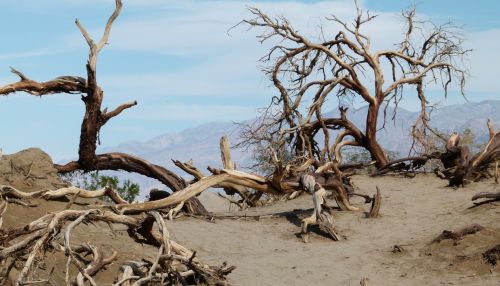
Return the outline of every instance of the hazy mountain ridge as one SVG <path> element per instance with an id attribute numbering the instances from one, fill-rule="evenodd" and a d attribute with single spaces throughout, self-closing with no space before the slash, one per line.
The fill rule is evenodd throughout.
<path id="1" fill-rule="evenodd" d="M 135 141 L 123 143 L 113 147 L 104 148 L 99 152 L 106 152 L 113 151 L 124 152 L 139 156 L 156 164 L 164 166 L 182 176 L 190 177 L 173 165 L 171 159 L 183 161 L 193 159 L 196 166 L 204 172 L 207 166 L 221 167 L 221 163 L 219 147 L 219 139 L 224 135 L 228 136 L 232 144 L 239 142 L 239 131 L 242 127 L 236 123 L 226 123 L 214 122 L 187 129 L 181 132 L 164 134 L 144 142 Z M 462 131 L 467 128 L 471 128 L 474 132 L 478 141 L 485 141 L 488 137 L 488 132 L 485 121 L 489 118 L 495 123 L 496 128 L 500 129 L 500 100 L 489 100 L 481 102 L 473 102 L 457 105 L 446 106 L 433 112 L 431 125 L 440 130 L 448 132 L 457 131 Z M 418 112 L 412 112 L 398 107 L 395 121 L 391 120 L 394 109 L 390 105 L 387 109 L 387 121 L 384 128 L 379 131 L 378 135 L 379 141 L 384 148 L 402 155 L 407 153 L 411 145 L 410 128 L 418 116 Z M 348 110 L 348 118 L 363 130 L 365 122 L 367 107 Z M 244 150 L 232 149 L 233 161 L 242 166 L 249 166 L 252 160 L 252 154 Z M 118 173 L 120 177 L 126 176 L 141 184 L 143 190 L 159 185 L 157 181 L 134 174 L 126 175 Z M 379 129 L 383 124 L 383 112 L 379 116 Z M 338 111 L 333 111 L 329 114 L 338 114 Z M 144 195 L 148 191 L 143 191 Z"/>

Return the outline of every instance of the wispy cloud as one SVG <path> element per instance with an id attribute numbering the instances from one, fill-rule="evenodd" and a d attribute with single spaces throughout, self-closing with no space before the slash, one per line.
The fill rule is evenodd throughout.
<path id="1" fill-rule="evenodd" d="M 244 120 L 253 117 L 255 113 L 255 109 L 253 108 L 239 105 L 199 104 L 193 104 L 173 103 L 154 106 L 145 106 L 140 113 L 136 113 L 129 116 L 132 119 L 164 121 L 187 121 L 202 122 Z"/>
<path id="2" fill-rule="evenodd" d="M 142 17 L 130 17 L 117 22 L 114 27 L 107 51 L 111 52 L 116 51 L 147 52 L 191 59 L 187 67 L 173 71 L 163 71 L 152 73 L 135 73 L 116 75 L 107 75 L 101 78 L 110 90 L 126 91 L 130 93 L 201 96 L 210 97 L 233 96 L 236 105 L 240 98 L 258 95 L 270 95 L 274 90 L 268 86 L 269 82 L 259 70 L 257 60 L 266 53 L 272 43 L 259 44 L 255 37 L 258 31 L 247 31 L 244 25 L 228 30 L 243 19 L 252 17 L 245 7 L 257 7 L 272 16 L 282 15 L 288 18 L 296 30 L 313 39 L 318 39 L 322 33 L 327 37 L 332 37 L 340 27 L 325 19 L 332 14 L 349 22 L 353 19 L 355 11 L 353 2 L 349 0 L 307 3 L 303 2 L 233 1 L 125 1 L 125 5 L 139 5 L 145 9 Z M 498 81 L 491 80 L 494 74 L 495 65 L 491 64 L 500 61 L 500 56 L 491 55 L 491 51 L 498 50 L 497 30 L 472 33 L 467 34 L 467 45 L 474 47 L 475 51 L 470 54 L 471 76 L 467 89 L 468 94 L 475 91 L 492 92 L 498 90 Z M 400 41 L 405 27 L 398 11 L 381 13 L 374 11 L 378 16 L 375 20 L 364 28 L 364 32 L 372 37 L 373 50 L 391 48 Z M 69 42 L 81 44 L 81 36 L 76 33 L 65 39 Z M 409 101 L 406 107 L 412 109 L 416 107 L 415 101 Z M 438 91 L 437 87 L 430 85 L 429 90 Z M 92 31 L 95 35 L 100 33 L 100 29 Z"/>
<path id="3" fill-rule="evenodd" d="M 39 57 L 51 54 L 53 54 L 57 53 L 57 51 L 41 50 L 34 50 L 32 51 L 17 52 L 11 53 L 4 53 L 0 54 L 0 60 L 5 61 L 15 59 L 24 58 Z"/>
<path id="4" fill-rule="evenodd" d="M 467 43 L 472 50 L 470 62 L 471 78 L 466 88 L 472 93 L 476 91 L 481 92 L 493 92 L 497 94 L 497 98 L 500 98 L 500 85 L 498 68 L 500 65 L 500 56 L 498 52 L 500 49 L 500 28 L 473 33 L 467 36 L 468 40 Z"/>

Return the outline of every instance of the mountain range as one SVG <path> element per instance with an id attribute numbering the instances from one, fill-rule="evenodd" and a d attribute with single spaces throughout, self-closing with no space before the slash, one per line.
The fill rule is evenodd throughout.
<path id="1" fill-rule="evenodd" d="M 239 142 L 241 124 L 226 122 L 213 122 L 184 130 L 180 132 L 163 134 L 144 142 L 135 141 L 122 143 L 116 146 L 103 148 L 99 152 L 108 152 L 112 151 L 129 153 L 143 158 L 153 163 L 164 166 L 182 176 L 187 175 L 174 166 L 171 159 L 179 160 L 184 162 L 193 159 L 194 163 L 200 170 L 205 170 L 206 166 L 221 167 L 221 163 L 219 147 L 219 139 L 224 135 L 228 136 L 232 144 Z M 469 128 L 473 131 L 478 142 L 485 142 L 489 136 L 485 121 L 489 118 L 500 129 L 500 100 L 489 100 L 480 102 L 470 102 L 458 105 L 450 105 L 433 111 L 431 125 L 441 131 L 447 132 L 462 131 Z M 401 108 L 397 109 L 395 120 L 390 120 L 394 111 L 394 107 L 388 106 L 387 111 L 387 122 L 384 128 L 379 131 L 378 135 L 379 141 L 385 149 L 401 154 L 406 154 L 411 146 L 410 127 L 418 116 L 418 112 L 412 112 Z M 140 184 L 142 190 L 147 190 L 153 187 L 161 187 L 158 181 L 135 174 L 125 174 L 117 172 L 110 172 L 122 178 L 126 177 Z M 367 106 L 357 109 L 349 109 L 347 115 L 348 119 L 355 123 L 362 131 L 365 125 Z M 243 167 L 251 164 L 252 156 L 247 150 L 233 149 L 232 153 L 233 161 Z M 382 127 L 383 114 L 379 114 L 379 127 Z M 332 114 L 339 113 L 333 110 Z M 148 191 L 142 191 L 143 195 Z"/>

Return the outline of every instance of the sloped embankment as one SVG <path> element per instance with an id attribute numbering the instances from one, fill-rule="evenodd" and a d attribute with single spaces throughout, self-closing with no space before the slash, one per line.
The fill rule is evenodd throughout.
<path id="1" fill-rule="evenodd" d="M 31 148 L 9 155 L 0 155 L 0 185 L 8 185 L 23 191 L 28 192 L 37 191 L 47 189 L 55 189 L 67 186 L 59 178 L 56 170 L 51 159 L 47 153 L 38 148 Z"/>

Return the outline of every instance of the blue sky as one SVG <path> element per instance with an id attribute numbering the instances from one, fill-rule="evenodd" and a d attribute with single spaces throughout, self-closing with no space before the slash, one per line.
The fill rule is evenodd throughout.
<path id="1" fill-rule="evenodd" d="M 101 132 L 102 146 L 109 146 L 132 140 L 145 140 L 164 133 L 179 131 L 188 127 L 212 121 L 237 121 L 254 117 L 257 108 L 265 106 L 275 91 L 258 67 L 257 61 L 270 46 L 258 44 L 254 32 L 236 28 L 228 35 L 227 30 L 243 18 L 249 17 L 246 6 L 258 7 L 272 15 L 283 14 L 304 34 L 313 36 L 318 23 L 325 23 L 323 17 L 333 13 L 347 20 L 352 19 L 353 1 L 209 1 L 124 0 L 124 8 L 111 33 L 110 44 L 101 53 L 98 63 L 98 79 L 105 92 L 104 107 L 112 108 L 121 103 L 136 100 L 140 104 L 108 122 Z M 85 62 L 87 58 L 87 47 L 73 22 L 77 17 L 95 37 L 99 36 L 114 4 L 113 0 L 1 0 L 0 5 L 0 33 L 2 40 L 0 47 L 0 86 L 17 80 L 9 71 L 9 66 L 13 66 L 33 79 L 42 81 L 63 75 L 85 75 Z M 396 43 L 402 29 L 398 12 L 415 2 L 422 17 L 441 23 L 451 20 L 463 27 L 467 46 L 474 49 L 470 57 L 470 78 L 466 90 L 469 100 L 500 99 L 500 83 L 497 69 L 500 64 L 500 1 L 428 0 L 415 1 L 399 0 L 367 0 L 359 2 L 362 7 L 380 15 L 371 28 L 375 44 L 381 46 Z M 21 94 L 0 98 L 0 146 L 6 154 L 36 145 L 47 151 L 56 161 L 75 157 L 77 153 L 80 125 L 84 108 L 78 95 L 54 95 L 38 98 Z M 453 91 L 450 98 L 440 104 L 464 103 L 464 99 Z M 403 107 L 414 110 L 417 106 L 417 101 L 411 97 Z M 440 91 L 429 90 L 430 95 L 438 100 Z"/>

